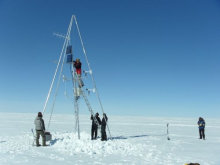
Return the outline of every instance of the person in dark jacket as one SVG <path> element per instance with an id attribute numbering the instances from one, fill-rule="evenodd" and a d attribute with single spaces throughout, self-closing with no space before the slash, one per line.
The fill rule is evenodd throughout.
<path id="1" fill-rule="evenodd" d="M 42 138 L 42 142 L 43 146 L 46 146 L 46 142 L 45 129 L 44 120 L 42 118 L 43 116 L 41 112 L 39 112 L 38 115 L 35 120 L 34 125 L 35 123 L 36 137 L 36 145 L 37 147 L 41 146 L 39 142 L 40 134 Z"/>
<path id="2" fill-rule="evenodd" d="M 82 87 L 84 86 L 84 84 L 81 78 L 81 68 L 82 62 L 81 64 L 80 59 L 76 59 L 76 61 L 74 61 L 74 66 L 76 70 L 77 76 L 79 80 L 79 86 Z"/>
<path id="3" fill-rule="evenodd" d="M 199 131 L 200 139 L 204 138 L 202 139 L 205 140 L 205 122 L 203 118 L 201 117 L 200 116 L 198 123 L 197 124 L 199 125 L 198 129 L 199 127 Z"/>
<path id="4" fill-rule="evenodd" d="M 102 141 L 106 141 L 107 139 L 106 131 L 106 127 L 108 119 L 105 113 L 103 113 L 103 117 L 101 123 L 101 135 L 102 133 L 101 138 Z"/>
<path id="5" fill-rule="evenodd" d="M 94 118 L 92 114 L 91 117 L 92 122 L 91 133 L 91 140 L 92 140 L 97 138 L 98 126 L 96 122 L 97 121 L 100 126 L 101 122 L 101 121 L 99 117 L 99 113 L 96 113 Z M 94 135 L 95 133 L 95 137 Z"/>

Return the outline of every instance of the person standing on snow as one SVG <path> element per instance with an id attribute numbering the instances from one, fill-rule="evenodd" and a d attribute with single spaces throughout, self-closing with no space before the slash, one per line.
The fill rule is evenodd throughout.
<path id="1" fill-rule="evenodd" d="M 42 144 L 43 146 L 47 146 L 46 143 L 45 129 L 44 120 L 42 118 L 43 116 L 41 112 L 39 112 L 38 115 L 35 120 L 34 125 L 35 123 L 36 137 L 36 145 L 37 147 L 41 146 L 39 142 L 40 134 L 42 138 Z"/>
<path id="2" fill-rule="evenodd" d="M 204 138 L 202 139 L 205 140 L 205 122 L 203 118 L 201 117 L 200 116 L 198 123 L 197 124 L 199 125 L 198 129 L 199 127 L 199 131 L 200 139 Z"/>
<path id="3" fill-rule="evenodd" d="M 75 63 L 73 63 L 76 70 L 77 76 L 79 79 L 80 84 L 78 85 L 81 87 L 85 86 L 84 85 L 83 81 L 81 79 L 81 68 L 82 62 L 81 64 L 80 59 L 76 59 L 76 61 L 72 61 Z"/>
<path id="4" fill-rule="evenodd" d="M 107 123 L 108 119 L 105 113 L 103 113 L 103 116 L 101 124 L 101 132 L 102 136 L 101 134 L 101 140 L 103 141 L 107 141 L 106 128 Z"/>
<path id="5" fill-rule="evenodd" d="M 98 124 L 101 124 L 101 121 L 99 117 L 99 113 L 97 112 L 95 115 L 95 117 L 92 116 L 94 115 L 91 115 L 92 124 L 91 131 L 91 140 L 98 138 L 97 137 L 98 127 L 97 122 L 96 124 L 94 117 L 95 119 L 96 117 L 96 119 L 98 122 Z M 95 133 L 95 137 L 94 135 Z"/>

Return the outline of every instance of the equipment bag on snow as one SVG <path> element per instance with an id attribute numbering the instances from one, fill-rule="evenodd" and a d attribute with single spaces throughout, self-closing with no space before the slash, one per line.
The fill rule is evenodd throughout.
<path id="1" fill-rule="evenodd" d="M 51 141 L 52 139 L 52 134 L 51 136 L 50 132 L 45 132 L 46 141 Z"/>

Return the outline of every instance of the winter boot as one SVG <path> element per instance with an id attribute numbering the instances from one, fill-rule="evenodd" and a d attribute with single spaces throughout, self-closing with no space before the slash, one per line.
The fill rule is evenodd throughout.
<path id="1" fill-rule="evenodd" d="M 49 146 L 47 145 L 46 144 L 46 137 L 44 136 L 42 140 L 43 147 L 44 146 Z"/>
<path id="2" fill-rule="evenodd" d="M 36 139 L 36 146 L 38 147 L 42 146 L 39 144 L 39 139 Z"/>
<path id="3" fill-rule="evenodd" d="M 45 146 L 49 146 L 47 145 L 45 140 L 42 141 L 44 147 Z"/>
<path id="4" fill-rule="evenodd" d="M 43 143 L 43 146 L 49 146 L 45 143 Z"/>

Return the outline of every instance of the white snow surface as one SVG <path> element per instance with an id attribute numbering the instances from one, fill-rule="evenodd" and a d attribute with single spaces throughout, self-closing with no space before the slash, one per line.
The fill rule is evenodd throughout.
<path id="1" fill-rule="evenodd" d="M 118 165 L 123 164 L 166 165 L 183 165 L 186 163 L 200 163 L 200 165 L 220 165 L 220 121 L 217 119 L 206 119 L 206 126 L 205 130 L 206 136 L 206 140 L 202 140 L 198 139 L 199 135 L 196 118 L 170 118 L 144 117 L 134 117 L 108 116 L 109 120 L 109 126 L 113 140 L 101 141 L 99 137 L 97 140 L 91 140 L 91 123 L 90 116 L 80 116 L 80 139 L 78 139 L 78 135 L 75 131 L 75 119 L 74 115 L 53 115 L 50 125 L 49 130 L 52 135 L 52 141 L 48 142 L 49 147 L 32 147 L 33 138 L 31 130 L 34 126 L 34 120 L 37 114 L 0 113 L 0 165 L 7 165 L 18 164 L 22 165 L 39 164 L 47 165 L 90 164 L 107 164 Z M 44 119 L 46 127 L 48 126 L 49 116 L 45 115 Z M 169 123 L 169 134 L 170 140 L 167 140 L 167 123 Z M 111 138 L 107 130 L 108 138 Z M 98 135 L 100 138 L 100 131 Z"/>

